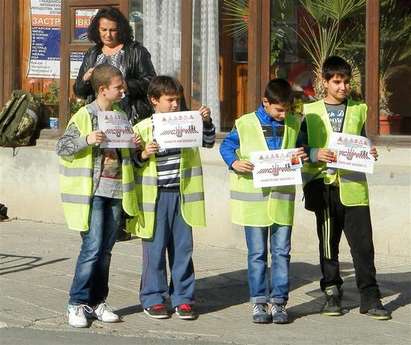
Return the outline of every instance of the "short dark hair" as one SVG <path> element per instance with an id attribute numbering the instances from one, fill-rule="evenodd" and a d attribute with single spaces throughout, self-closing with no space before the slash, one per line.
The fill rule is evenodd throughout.
<path id="1" fill-rule="evenodd" d="M 347 61 L 342 58 L 338 56 L 331 56 L 327 58 L 326 58 L 322 66 L 322 77 L 327 81 L 334 77 L 336 75 L 351 78 L 352 74 L 352 70 L 351 66 Z"/>
<path id="2" fill-rule="evenodd" d="M 164 95 L 177 95 L 183 98 L 183 88 L 180 82 L 176 79 L 172 77 L 164 75 L 160 75 L 153 78 L 150 83 L 148 87 L 147 96 L 150 98 L 160 99 L 159 98 Z"/>
<path id="3" fill-rule="evenodd" d="M 269 81 L 265 89 L 264 96 L 270 104 L 292 104 L 294 99 L 294 95 L 291 86 L 286 79 L 276 78 Z"/>
<path id="4" fill-rule="evenodd" d="M 100 47 L 104 46 L 100 38 L 99 27 L 100 18 L 104 18 L 117 23 L 118 29 L 118 39 L 121 44 L 131 43 L 134 39 L 132 29 L 128 20 L 117 8 L 111 7 L 105 7 L 100 9 L 97 13 L 93 18 L 88 28 L 88 39 L 96 44 Z"/>
<path id="5" fill-rule="evenodd" d="M 120 70 L 117 68 L 109 64 L 102 64 L 97 66 L 96 66 L 93 71 L 91 77 L 91 84 L 94 91 L 97 94 L 101 86 L 108 87 L 110 85 L 112 78 L 118 76 L 122 78 L 123 76 Z"/>

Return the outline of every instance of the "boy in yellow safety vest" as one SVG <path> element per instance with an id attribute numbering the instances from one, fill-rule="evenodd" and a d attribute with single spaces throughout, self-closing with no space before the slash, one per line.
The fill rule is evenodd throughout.
<path id="1" fill-rule="evenodd" d="M 322 315 L 338 316 L 343 314 L 341 306 L 342 288 L 342 280 L 340 275 L 338 258 L 340 237 L 343 229 L 351 250 L 354 265 L 357 286 L 360 292 L 360 313 L 382 320 L 390 319 L 390 314 L 381 304 L 380 293 L 376 280 L 376 272 L 374 264 L 374 255 L 367 183 L 365 174 L 348 170 L 327 168 L 326 163 L 334 161 L 334 154 L 327 147 L 332 132 L 340 132 L 349 134 L 366 136 L 365 129 L 367 114 L 367 104 L 349 99 L 350 81 L 352 74 L 351 66 L 343 59 L 337 56 L 331 56 L 324 61 L 322 68 L 323 85 L 326 92 L 325 98 L 319 101 L 304 105 L 304 118 L 299 139 L 305 147 L 310 159 L 303 169 L 305 208 L 316 213 L 321 270 L 323 276 L 320 283 L 321 288 L 325 293 L 326 300 L 322 309 Z M 370 153 L 376 160 L 378 156 L 376 148 L 372 146 Z"/>
<path id="2" fill-rule="evenodd" d="M 120 149 L 100 148 L 99 146 L 105 139 L 105 135 L 98 127 L 98 112 L 103 111 L 119 110 L 114 103 L 122 98 L 124 82 L 121 71 L 111 65 L 105 64 L 96 67 L 92 73 L 91 84 L 96 93 L 96 100 L 80 109 L 70 120 L 63 136 L 58 140 L 56 150 L 60 158 L 60 185 L 64 214 L 69 228 L 81 232 L 82 242 L 71 287 L 67 313 L 69 324 L 73 327 L 88 327 L 88 315 L 105 322 L 116 322 L 120 319 L 107 304 L 109 269 L 112 249 L 116 240 L 117 233 L 120 229 L 122 209 L 131 216 L 136 216 L 138 211 L 131 153 L 131 149 Z M 141 140 L 134 134 L 133 142 L 138 146 Z"/>
<path id="3" fill-rule="evenodd" d="M 236 120 L 234 129 L 229 133 L 220 146 L 220 152 L 230 171 L 231 215 L 233 223 L 244 226 L 248 253 L 248 280 L 250 295 L 250 301 L 253 306 L 252 319 L 254 323 L 266 323 L 273 322 L 279 324 L 289 323 L 286 307 L 289 293 L 289 267 L 291 243 L 291 230 L 293 222 L 295 191 L 295 186 L 286 186 L 267 188 L 254 188 L 252 173 L 254 167 L 250 160 L 250 154 L 254 151 L 285 149 L 295 148 L 297 138 L 300 126 L 300 118 L 291 111 L 293 103 L 293 95 L 292 88 L 285 79 L 273 79 L 267 84 L 261 106 L 256 111 L 242 116 Z M 269 239 L 271 254 L 271 275 L 267 271 L 267 243 Z M 299 148 L 297 156 L 304 159 L 306 155 L 303 148 Z M 267 285 L 269 276 L 271 276 L 271 282 Z M 267 307 L 270 301 L 271 308 Z"/>
<path id="4" fill-rule="evenodd" d="M 140 300 L 146 314 L 152 318 L 163 319 L 170 317 L 165 301 L 169 295 L 172 307 L 179 318 L 189 320 L 198 317 L 193 309 L 194 299 L 194 270 L 192 258 L 193 244 L 192 227 L 205 227 L 204 193 L 201 161 L 198 148 L 162 149 L 153 138 L 153 119 L 148 117 L 133 128 L 142 138 L 144 146 L 136 173 L 138 206 L 142 214 L 134 219 L 136 235 L 142 238 L 143 256 L 143 266 L 140 290 Z M 176 79 L 166 76 L 157 76 L 151 82 L 148 89 L 148 97 L 156 113 L 173 112 L 180 111 L 183 91 L 181 85 Z M 215 139 L 215 128 L 211 120 L 209 107 L 201 106 L 199 111 L 203 121 L 203 147 L 213 147 Z M 167 280 L 166 251 L 170 267 L 171 281 L 169 286 Z"/>

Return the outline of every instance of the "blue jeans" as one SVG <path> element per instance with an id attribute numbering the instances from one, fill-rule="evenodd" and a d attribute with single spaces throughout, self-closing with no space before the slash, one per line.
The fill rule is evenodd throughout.
<path id="1" fill-rule="evenodd" d="M 122 200 L 102 197 L 98 196 L 94 196 L 92 200 L 89 231 L 81 233 L 82 239 L 82 245 L 75 269 L 75 273 L 70 291 L 70 295 L 69 304 L 85 304 L 94 306 L 102 302 L 106 299 L 109 290 L 108 286 L 109 270 L 111 259 L 111 252 L 116 240 L 116 236 L 121 224 L 122 206 Z"/>
<path id="2" fill-rule="evenodd" d="M 248 251 L 248 279 L 250 294 L 250 303 L 286 303 L 288 299 L 289 287 L 289 269 L 291 242 L 291 227 L 274 224 L 269 227 L 245 227 L 245 233 Z M 268 234 L 270 237 L 271 263 L 271 279 L 268 279 L 267 262 L 267 246 Z"/>
<path id="3" fill-rule="evenodd" d="M 150 240 L 142 240 L 143 254 L 143 266 L 140 290 L 140 300 L 143 308 L 147 308 L 157 304 L 163 304 L 168 296 L 170 296 L 171 302 L 173 308 L 182 304 L 194 304 L 194 289 L 195 285 L 194 268 L 192 259 L 193 245 L 192 229 L 184 220 L 181 213 L 180 204 L 180 196 L 178 191 L 163 191 L 159 189 L 156 206 L 156 215 L 154 237 Z M 171 277 L 169 287 L 167 281 L 166 255 L 167 251 Z"/>

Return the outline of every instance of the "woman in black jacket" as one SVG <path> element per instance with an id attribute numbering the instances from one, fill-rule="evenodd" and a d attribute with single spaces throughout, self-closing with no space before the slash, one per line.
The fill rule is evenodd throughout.
<path id="1" fill-rule="evenodd" d="M 111 7 L 107 7 L 99 10 L 92 20 L 88 29 L 88 39 L 96 44 L 88 50 L 85 55 L 74 86 L 74 92 L 77 96 L 87 100 L 88 103 L 94 100 L 94 93 L 90 81 L 91 74 L 95 66 L 104 63 L 108 63 L 120 69 L 125 79 L 126 96 L 122 101 L 123 108 L 127 113 L 131 122 L 134 124 L 140 120 L 151 115 L 152 112 L 151 107 L 147 99 L 147 90 L 150 80 L 156 75 L 151 60 L 151 56 L 147 49 L 138 42 L 134 41 L 131 27 L 128 21 L 118 9 Z"/>

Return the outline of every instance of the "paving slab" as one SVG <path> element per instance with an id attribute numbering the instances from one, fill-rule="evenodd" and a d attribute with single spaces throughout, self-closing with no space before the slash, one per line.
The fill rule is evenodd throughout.
<path id="1" fill-rule="evenodd" d="M 190 322 L 179 320 L 174 316 L 168 320 L 151 320 L 143 312 L 139 303 L 138 294 L 141 272 L 141 244 L 139 239 L 118 243 L 114 246 L 110 275 L 110 294 L 107 302 L 121 315 L 123 322 L 115 324 L 104 324 L 96 320 L 86 329 L 73 329 L 67 325 L 65 314 L 68 293 L 81 240 L 79 234 L 68 230 L 62 225 L 20 221 L 0 222 L 0 344 L 14 344 L 69 344 L 72 338 L 72 344 L 112 344 L 114 340 L 118 344 L 258 344 L 375 344 L 408 344 L 411 336 L 411 257 L 397 256 L 377 256 L 376 261 L 378 276 L 384 302 L 393 313 L 393 319 L 387 322 L 377 321 L 360 314 L 358 310 L 359 298 L 356 288 L 353 266 L 348 256 L 341 256 L 341 272 L 345 281 L 343 304 L 346 314 L 337 318 L 321 316 L 319 312 L 324 299 L 318 284 L 320 276 L 317 253 L 293 252 L 291 262 L 291 290 L 288 308 L 292 323 L 285 325 L 254 325 L 251 321 L 247 282 L 246 251 L 239 249 L 231 249 L 195 244 L 194 262 L 196 269 L 196 301 L 200 316 L 198 320 Z"/>

